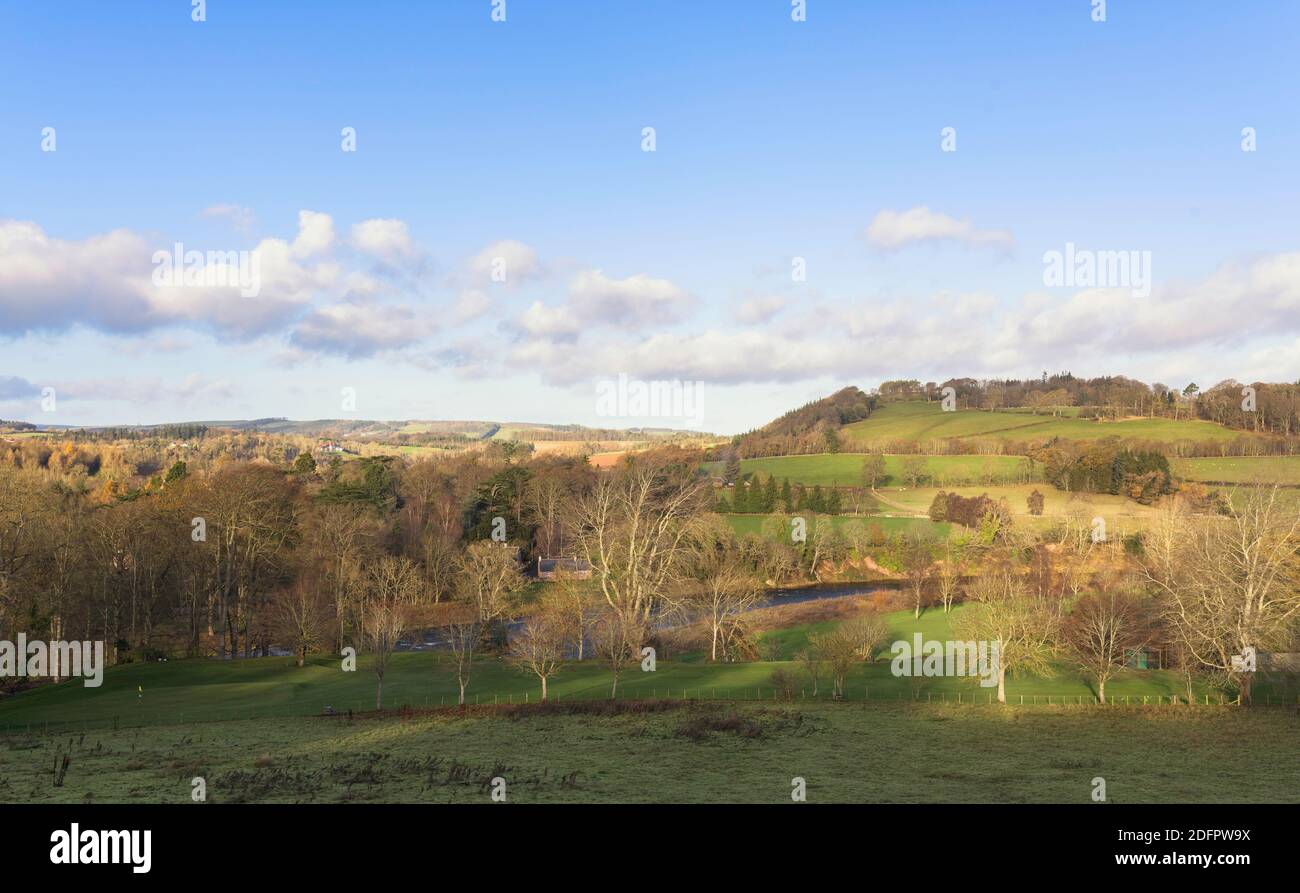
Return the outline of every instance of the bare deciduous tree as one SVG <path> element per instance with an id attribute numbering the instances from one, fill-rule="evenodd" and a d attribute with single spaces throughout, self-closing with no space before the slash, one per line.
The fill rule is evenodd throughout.
<path id="1" fill-rule="evenodd" d="M 1183 506 L 1173 505 L 1155 520 L 1145 537 L 1144 579 L 1162 596 L 1165 622 L 1180 646 L 1205 668 L 1225 674 L 1237 686 L 1244 703 L 1250 703 L 1252 673 L 1241 668 L 1246 649 L 1266 649 L 1285 638 L 1300 609 L 1300 514 L 1281 501 L 1279 488 L 1253 488 L 1228 500 L 1227 514 L 1220 517 L 1192 516 Z"/>
<path id="2" fill-rule="evenodd" d="M 649 624 L 660 599 L 677 587 L 690 545 L 690 534 L 709 494 L 702 481 L 693 476 L 693 469 L 678 469 L 661 461 L 638 460 L 599 477 L 591 493 L 577 500 L 570 536 L 577 549 L 593 568 L 594 578 L 606 603 L 620 618 L 621 626 L 632 629 Z"/>
<path id="3" fill-rule="evenodd" d="M 832 677 L 833 683 L 833 697 L 840 700 L 844 697 L 846 677 L 855 665 L 871 660 L 877 651 L 887 641 L 888 627 L 883 617 L 872 612 L 860 617 L 847 621 L 827 632 L 808 636 L 810 648 Z"/>
<path id="4" fill-rule="evenodd" d="M 1124 667 L 1128 654 L 1148 644 L 1152 634 L 1149 600 L 1115 583 L 1101 591 L 1086 594 L 1076 602 L 1064 623 L 1063 638 L 1068 655 L 1087 677 L 1096 682 L 1099 701 L 1106 704 L 1105 688 L 1108 680 Z"/>
<path id="5" fill-rule="evenodd" d="M 710 660 L 717 662 L 720 643 L 725 645 L 726 631 L 739 615 L 753 607 L 762 597 L 763 589 L 748 567 L 743 564 L 730 542 L 718 542 L 708 539 L 700 545 L 697 551 L 688 561 L 686 575 L 684 608 L 689 616 L 699 618 L 708 628 L 710 640 Z"/>
<path id="6" fill-rule="evenodd" d="M 331 618 L 329 606 L 320 591 L 315 574 L 304 573 L 291 584 L 275 593 L 272 604 L 274 627 L 281 641 L 292 646 L 295 653 L 297 666 L 303 667 L 308 654 L 317 651 L 328 640 Z"/>
<path id="7" fill-rule="evenodd" d="M 987 642 L 998 647 L 997 697 L 1000 703 L 1006 703 L 1005 680 L 1008 674 L 1045 673 L 1049 670 L 1049 661 L 1054 652 L 1057 633 L 1056 615 L 1030 594 L 1012 572 L 1004 569 L 979 576 L 967 589 L 968 605 L 954 624 L 957 634 L 964 639 Z"/>
<path id="8" fill-rule="evenodd" d="M 559 672 L 563 663 L 565 640 L 563 619 L 552 607 L 544 606 L 541 611 L 524 621 L 522 628 L 512 635 L 507 652 L 507 658 L 511 664 L 538 677 L 541 684 L 541 701 L 546 702 L 548 695 L 548 680 Z"/>
<path id="9" fill-rule="evenodd" d="M 512 610 L 511 598 L 524 584 L 513 548 L 486 540 L 470 544 L 457 562 L 457 602 L 452 619 L 445 629 L 453 659 L 453 665 L 459 689 L 458 704 L 463 706 L 475 656 L 485 635 L 494 622 L 507 616 Z"/>

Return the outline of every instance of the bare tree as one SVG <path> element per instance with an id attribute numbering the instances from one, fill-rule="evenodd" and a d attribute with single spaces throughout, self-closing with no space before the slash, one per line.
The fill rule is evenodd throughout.
<path id="1" fill-rule="evenodd" d="M 887 640 L 888 626 L 885 620 L 874 611 L 861 617 L 846 621 L 828 632 L 808 636 L 810 646 L 833 679 L 833 697 L 840 700 L 844 697 L 846 677 L 854 666 L 872 659 L 877 651 Z"/>
<path id="2" fill-rule="evenodd" d="M 551 596 L 556 610 L 562 621 L 564 631 L 568 639 L 574 643 L 577 661 L 585 660 L 587 640 L 604 604 L 591 581 L 581 579 L 572 572 L 561 570 L 556 573 L 555 585 Z"/>
<path id="3" fill-rule="evenodd" d="M 681 469 L 653 459 L 640 459 L 599 477 L 591 493 L 578 501 L 573 515 L 571 537 L 579 553 L 588 560 L 605 603 L 619 616 L 622 626 L 630 630 L 648 624 L 661 598 L 676 589 L 690 545 L 690 533 L 708 495 L 704 484 L 693 475 L 693 469 Z"/>
<path id="4" fill-rule="evenodd" d="M 321 594 L 315 575 L 302 574 L 291 584 L 275 593 L 272 604 L 273 622 L 280 639 L 291 646 L 295 652 L 297 667 L 303 667 L 308 654 L 319 650 L 328 640 L 331 618 L 329 606 Z"/>
<path id="5" fill-rule="evenodd" d="M 493 623 L 505 617 L 513 610 L 512 597 L 525 584 L 513 550 L 505 545 L 487 541 L 471 543 L 457 562 L 457 605 L 452 609 L 454 613 L 445 630 L 453 657 L 453 665 L 459 689 L 458 704 L 463 706 L 475 656 L 485 635 Z"/>
<path id="6" fill-rule="evenodd" d="M 961 546 L 951 541 L 944 542 L 943 556 L 936 574 L 937 589 L 945 615 L 950 613 L 961 588 L 962 578 L 965 574 L 964 551 Z"/>
<path id="7" fill-rule="evenodd" d="M 374 563 L 367 573 L 366 591 L 361 618 L 361 627 L 368 649 L 374 656 L 373 668 L 378 680 L 376 699 L 376 710 L 382 708 L 382 686 L 392 653 L 405 630 L 413 608 L 419 601 L 422 587 L 418 568 L 406 557 L 384 556 Z"/>
<path id="8" fill-rule="evenodd" d="M 919 619 L 924 604 L 926 584 L 931 574 L 932 560 L 932 540 L 919 536 L 911 536 L 904 541 L 903 568 L 913 595 L 914 609 L 914 619 Z"/>
<path id="9" fill-rule="evenodd" d="M 512 636 L 508 647 L 507 658 L 511 664 L 538 677 L 541 684 L 541 701 L 546 702 L 548 695 L 547 684 L 549 679 L 559 672 L 563 663 L 565 639 L 563 620 L 552 608 L 544 607 L 542 611 L 523 622 L 523 627 Z"/>
<path id="10" fill-rule="evenodd" d="M 1055 615 L 1029 593 L 1011 571 L 1003 569 L 979 577 L 967 588 L 968 606 L 954 624 L 957 634 L 964 639 L 987 642 L 998 649 L 997 701 L 1005 703 L 1005 680 L 1008 674 L 1045 673 L 1049 670 L 1057 633 Z"/>
<path id="11" fill-rule="evenodd" d="M 1277 487 L 1251 489 L 1229 500 L 1225 517 L 1195 517 L 1179 506 L 1171 506 L 1152 524 L 1145 537 L 1144 579 L 1162 596 L 1165 620 L 1180 646 L 1206 669 L 1225 674 L 1237 687 L 1244 703 L 1250 703 L 1252 672 L 1245 668 L 1247 649 L 1265 649 L 1286 638 L 1291 623 L 1300 612 L 1300 513 L 1286 506 Z"/>
<path id="12" fill-rule="evenodd" d="M 1063 636 L 1068 655 L 1087 677 L 1095 681 L 1100 702 L 1106 704 L 1105 688 L 1108 680 L 1124 667 L 1128 654 L 1147 645 L 1153 635 L 1148 600 L 1119 585 L 1113 585 L 1102 591 L 1086 594 L 1078 601 L 1064 623 Z"/>
<path id="13" fill-rule="evenodd" d="M 710 638 L 710 660 L 716 662 L 718 658 L 719 646 L 725 642 L 725 631 L 739 615 L 748 610 L 762 598 L 763 589 L 751 571 L 742 563 L 731 544 L 706 541 L 690 559 L 688 563 L 685 603 L 685 609 L 690 616 L 700 618 L 708 627 Z"/>
<path id="14" fill-rule="evenodd" d="M 814 636 L 809 636 L 809 646 L 800 650 L 796 655 L 796 659 L 812 683 L 812 694 L 814 698 L 818 695 L 820 679 L 826 674 L 826 665 L 817 646 Z"/>
<path id="15" fill-rule="evenodd" d="M 616 698 L 618 685 L 623 670 L 640 660 L 640 653 L 645 635 L 645 627 L 634 620 L 629 620 L 623 615 L 611 608 L 606 610 L 596 622 L 593 631 L 593 644 L 597 654 L 612 671 L 611 699 Z"/>

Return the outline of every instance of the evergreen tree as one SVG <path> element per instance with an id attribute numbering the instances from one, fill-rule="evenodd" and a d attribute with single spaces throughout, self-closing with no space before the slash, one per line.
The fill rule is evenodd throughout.
<path id="1" fill-rule="evenodd" d="M 842 512 L 842 500 L 840 492 L 833 484 L 826 498 L 825 509 L 828 514 L 837 515 Z"/>
<path id="2" fill-rule="evenodd" d="M 762 511 L 769 514 L 775 510 L 777 502 L 777 488 L 774 475 L 769 475 L 764 490 L 764 494 Z"/>
<path id="3" fill-rule="evenodd" d="M 741 470 L 740 458 L 736 452 L 733 450 L 728 452 L 725 459 L 723 479 L 725 483 L 731 484 L 739 482 Z"/>
<path id="4" fill-rule="evenodd" d="M 737 513 L 746 513 L 750 512 L 748 487 L 746 481 L 742 479 L 735 482 L 732 499 L 733 503 L 733 511 Z"/>
<path id="5" fill-rule="evenodd" d="M 783 479 L 780 498 L 786 514 L 788 514 L 794 511 L 794 503 L 790 483 L 788 477 Z"/>

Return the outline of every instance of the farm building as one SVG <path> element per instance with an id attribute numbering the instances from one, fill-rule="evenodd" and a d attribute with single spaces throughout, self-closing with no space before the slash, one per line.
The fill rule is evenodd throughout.
<path id="1" fill-rule="evenodd" d="M 592 567 L 586 560 L 578 558 L 538 558 L 537 560 L 537 577 L 542 580 L 556 580 L 561 574 L 577 579 L 590 579 L 592 575 Z"/>

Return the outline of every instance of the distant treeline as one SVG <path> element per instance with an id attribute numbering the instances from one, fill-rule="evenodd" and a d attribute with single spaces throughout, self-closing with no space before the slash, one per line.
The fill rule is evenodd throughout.
<path id="1" fill-rule="evenodd" d="M 73 441 L 110 442 L 122 440 L 136 441 L 158 439 L 181 440 L 185 441 L 202 439 L 210 430 L 207 425 L 196 423 L 175 423 L 146 427 L 105 427 L 72 429 L 66 432 L 65 436 Z"/>
<path id="2" fill-rule="evenodd" d="M 1109 376 L 1082 380 L 1065 371 L 1036 380 L 952 378 L 941 383 L 898 380 L 883 382 L 877 391 L 881 402 L 922 399 L 940 400 L 946 387 L 952 387 L 959 408 L 990 410 L 1020 408 L 1056 415 L 1069 406 L 1078 408 L 1074 415 L 1083 418 L 1109 418 L 1140 417 L 1207 420 L 1235 429 L 1290 437 L 1300 433 L 1300 383 L 1242 383 L 1230 378 L 1203 390 L 1193 382 L 1178 389 L 1159 382 L 1150 384 L 1122 376 Z"/>

